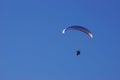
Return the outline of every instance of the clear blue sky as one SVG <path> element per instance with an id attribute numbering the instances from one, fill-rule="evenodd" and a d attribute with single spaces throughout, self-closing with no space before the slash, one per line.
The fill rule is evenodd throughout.
<path id="1" fill-rule="evenodd" d="M 120 80 L 120 0 L 1 0 L 0 3 L 0 61 L 0 80 Z M 84 34 L 76 31 L 70 31 L 63 35 L 61 33 L 62 29 L 71 25 L 80 25 L 84 26 L 89 29 L 90 29 L 94 36 L 92 40 Z M 77 49 L 81 50 L 81 55 L 77 57 L 75 53 Z"/>

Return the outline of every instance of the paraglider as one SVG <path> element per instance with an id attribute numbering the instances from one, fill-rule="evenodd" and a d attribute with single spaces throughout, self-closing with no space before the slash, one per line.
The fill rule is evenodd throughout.
<path id="1" fill-rule="evenodd" d="M 91 31 L 86 28 L 82 26 L 78 26 L 74 25 L 76 26 L 71 26 L 63 29 L 62 32 L 62 34 L 65 34 L 66 31 L 71 30 L 75 30 L 80 31 L 86 34 L 91 38 L 93 38 L 93 33 L 92 35 Z M 78 49 L 76 52 L 77 57 L 79 54 L 80 56 L 80 51 Z"/>

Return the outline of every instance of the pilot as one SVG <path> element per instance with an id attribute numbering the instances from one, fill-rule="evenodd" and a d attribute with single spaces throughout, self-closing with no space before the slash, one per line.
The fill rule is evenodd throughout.
<path id="1" fill-rule="evenodd" d="M 80 51 L 78 49 L 76 52 L 77 57 L 79 54 L 80 56 Z"/>

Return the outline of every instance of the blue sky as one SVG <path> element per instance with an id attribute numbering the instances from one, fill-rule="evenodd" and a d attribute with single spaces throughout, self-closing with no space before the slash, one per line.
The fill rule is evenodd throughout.
<path id="1" fill-rule="evenodd" d="M 120 80 L 120 38 L 119 34 L 120 34 L 119 28 L 120 22 L 120 9 L 119 0 L 0 0 L 0 38 L 1 36 L 0 43 L 0 80 Z M 84 26 L 89 29 L 90 29 L 94 36 L 92 40 L 84 34 L 76 31 L 69 31 L 64 35 L 61 34 L 62 29 L 72 25 L 80 25 Z M 75 53 L 77 49 L 81 50 L 81 55 L 77 57 Z"/>

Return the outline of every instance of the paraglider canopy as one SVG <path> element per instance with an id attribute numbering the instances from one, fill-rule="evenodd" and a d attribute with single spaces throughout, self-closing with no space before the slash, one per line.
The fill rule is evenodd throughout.
<path id="1" fill-rule="evenodd" d="M 66 34 L 64 33 L 68 30 L 77 30 L 85 33 L 91 38 L 93 38 L 93 34 L 90 32 L 91 31 L 86 28 L 82 26 L 71 26 L 69 27 L 68 27 L 62 30 L 62 34 Z"/>

